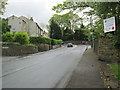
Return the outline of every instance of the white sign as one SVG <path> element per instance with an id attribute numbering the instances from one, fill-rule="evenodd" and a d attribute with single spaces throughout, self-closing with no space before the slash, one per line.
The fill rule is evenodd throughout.
<path id="1" fill-rule="evenodd" d="M 115 17 L 110 17 L 112 18 L 105 19 L 104 22 L 104 33 L 115 31 L 116 27 L 115 29 Z"/>

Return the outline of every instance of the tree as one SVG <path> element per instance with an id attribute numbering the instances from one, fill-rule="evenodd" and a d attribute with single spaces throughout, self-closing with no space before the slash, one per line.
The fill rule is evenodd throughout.
<path id="1" fill-rule="evenodd" d="M 79 26 L 81 22 L 79 16 L 78 15 L 73 13 L 74 12 L 69 12 L 67 13 L 62 15 L 54 14 L 49 21 L 50 23 L 53 19 L 54 21 L 54 22 L 58 24 L 61 30 L 62 38 L 64 40 L 66 40 L 71 39 L 72 41 L 73 37 L 73 32 L 77 27 L 78 29 L 78 25 Z"/>
<path id="2" fill-rule="evenodd" d="M 8 24 L 8 19 L 4 19 L 3 17 L 2 22 L 2 33 L 10 32 L 10 30 L 11 26 L 9 25 Z"/>
<path id="3" fill-rule="evenodd" d="M 63 12 L 61 11 L 68 9 L 66 10 L 74 11 L 79 10 L 80 11 L 84 9 L 86 8 L 84 7 L 90 7 L 84 2 L 82 2 L 78 0 L 67 0 L 62 3 L 64 4 L 58 4 L 57 6 L 53 6 L 52 10 L 54 10 L 58 13 Z M 79 8 L 80 7 L 82 8 Z"/>
<path id="4" fill-rule="evenodd" d="M 72 30 L 71 30 L 67 27 L 64 31 L 64 33 L 62 39 L 66 41 L 67 40 L 73 40 L 73 36 L 74 34 Z"/>
<path id="5" fill-rule="evenodd" d="M 62 34 L 61 31 L 61 30 L 58 24 L 53 20 L 51 20 L 50 23 L 50 38 L 57 39 L 61 39 Z"/>
<path id="6" fill-rule="evenodd" d="M 87 35 L 84 33 L 86 33 L 84 29 L 85 29 L 84 25 L 82 23 L 80 28 L 75 30 L 74 37 L 75 40 L 87 40 Z"/>
<path id="7" fill-rule="evenodd" d="M 65 0 L 67 1 L 63 2 L 63 4 L 58 4 L 58 5 L 53 7 L 53 10 L 57 11 L 55 12 L 60 12 L 67 9 L 70 10 L 74 11 L 78 9 L 78 10 L 82 10 L 86 7 L 90 7 L 92 8 L 94 12 L 93 14 L 97 15 L 98 16 L 102 19 L 108 18 L 112 16 L 115 16 L 116 17 L 117 27 L 116 33 L 117 37 L 117 43 L 118 45 L 116 46 L 120 46 L 120 24 L 119 26 L 120 20 L 120 2 L 81 2 L 78 0 Z"/>
<path id="8" fill-rule="evenodd" d="M 4 12 L 6 4 L 7 6 L 7 1 L 9 0 L 0 0 L 0 14 L 1 16 Z"/>

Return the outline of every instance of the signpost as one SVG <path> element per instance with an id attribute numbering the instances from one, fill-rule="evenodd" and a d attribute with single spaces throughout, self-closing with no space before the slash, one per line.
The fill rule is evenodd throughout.
<path id="1" fill-rule="evenodd" d="M 104 33 L 111 32 L 112 32 L 116 30 L 115 23 L 115 17 L 110 17 L 112 18 L 108 18 L 104 20 Z"/>

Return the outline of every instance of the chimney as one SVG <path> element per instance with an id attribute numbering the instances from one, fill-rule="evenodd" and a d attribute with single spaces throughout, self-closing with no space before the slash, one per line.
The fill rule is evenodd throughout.
<path id="1" fill-rule="evenodd" d="M 33 21 L 33 17 L 32 17 L 29 19 Z"/>

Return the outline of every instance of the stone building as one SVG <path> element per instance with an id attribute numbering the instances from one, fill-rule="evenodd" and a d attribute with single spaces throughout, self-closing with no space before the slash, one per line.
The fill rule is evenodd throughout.
<path id="1" fill-rule="evenodd" d="M 35 23 L 32 17 L 29 19 L 23 16 L 18 17 L 13 15 L 14 16 L 8 17 L 8 24 L 12 26 L 11 27 L 10 31 L 13 32 L 26 32 L 30 35 L 28 36 L 44 36 L 44 32 L 36 22 Z"/>

